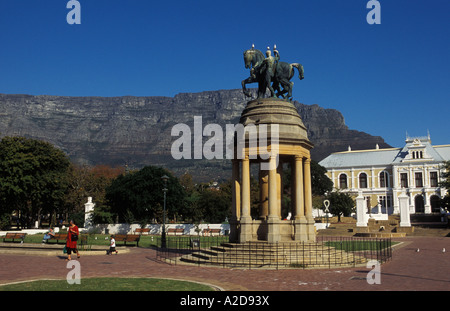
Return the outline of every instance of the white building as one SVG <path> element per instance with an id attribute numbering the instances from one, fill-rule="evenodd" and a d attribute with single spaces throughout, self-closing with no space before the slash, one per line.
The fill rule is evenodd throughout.
<path id="1" fill-rule="evenodd" d="M 440 213 L 439 199 L 445 196 L 445 190 L 439 187 L 440 180 L 444 162 L 450 160 L 450 145 L 432 146 L 430 136 L 426 137 L 407 137 L 405 146 L 401 148 L 375 149 L 371 150 L 351 151 L 333 153 L 319 163 L 328 170 L 327 175 L 333 182 L 336 189 L 357 194 L 362 193 L 367 202 L 368 214 L 399 214 L 399 195 L 405 193 L 409 199 L 409 213 Z"/>

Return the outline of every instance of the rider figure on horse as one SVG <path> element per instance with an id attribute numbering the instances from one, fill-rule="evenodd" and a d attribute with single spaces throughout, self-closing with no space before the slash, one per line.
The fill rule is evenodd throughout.
<path id="1" fill-rule="evenodd" d="M 274 56 L 271 55 L 271 51 L 269 46 L 268 48 L 267 46 L 266 57 L 264 60 L 261 65 L 260 72 L 261 76 L 265 76 L 265 82 L 271 93 L 271 97 L 275 97 L 275 92 L 273 88 L 271 83 L 276 71 L 276 67 L 280 58 L 279 53 L 276 48 L 276 44 L 274 47 Z M 265 69 L 265 73 L 264 75 L 264 71 Z"/>
<path id="2" fill-rule="evenodd" d="M 241 82 L 243 91 L 246 96 L 251 97 L 250 91 L 246 88 L 246 84 L 258 82 L 257 98 L 263 98 L 267 96 L 266 94 L 267 88 L 269 88 L 271 97 L 281 97 L 285 99 L 292 100 L 292 94 L 293 82 L 290 81 L 294 74 L 294 67 L 298 70 L 300 80 L 304 79 L 304 73 L 303 66 L 299 63 L 288 63 L 280 61 L 279 62 L 280 56 L 275 44 L 273 51 L 273 57 L 269 46 L 265 55 L 261 51 L 254 48 L 253 44 L 251 49 L 244 51 L 244 58 L 245 68 L 250 69 L 250 76 Z"/>

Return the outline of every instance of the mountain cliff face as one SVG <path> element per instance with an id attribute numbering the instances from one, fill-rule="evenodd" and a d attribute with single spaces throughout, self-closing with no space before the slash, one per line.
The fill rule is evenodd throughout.
<path id="1" fill-rule="evenodd" d="M 118 97 L 81 97 L 12 95 L 0 94 L 0 136 L 22 136 L 46 140 L 65 151 L 75 163 L 92 164 L 127 165 L 131 168 L 140 168 L 146 165 L 156 165 L 168 167 L 178 175 L 188 171 L 199 180 L 206 180 L 228 178 L 230 174 L 230 160 L 174 160 L 171 155 L 171 145 L 178 137 L 171 137 L 171 130 L 174 125 L 180 123 L 187 124 L 193 132 L 194 116 L 202 116 L 203 127 L 212 123 L 221 125 L 224 130 L 226 124 L 237 124 L 248 99 L 243 95 L 241 90 L 221 90 L 196 93 L 184 93 L 171 97 L 134 97 L 130 96 Z M 304 123 L 308 130 L 308 137 L 315 146 L 312 152 L 312 158 L 318 162 L 332 152 L 347 150 L 350 144 L 353 150 L 372 148 L 378 143 L 381 148 L 389 147 L 382 138 L 348 129 L 340 112 L 332 109 L 325 109 L 315 105 L 310 106 L 294 102 Z"/>

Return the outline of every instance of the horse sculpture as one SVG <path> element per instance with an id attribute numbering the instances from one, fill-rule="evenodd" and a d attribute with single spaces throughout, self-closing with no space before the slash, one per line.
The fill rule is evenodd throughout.
<path id="1" fill-rule="evenodd" d="M 244 58 L 245 68 L 250 69 L 250 77 L 242 81 L 243 92 L 246 96 L 251 97 L 250 91 L 246 88 L 246 84 L 258 82 L 258 89 L 257 98 L 264 98 L 267 88 L 269 88 L 272 97 L 280 97 L 291 100 L 292 98 L 292 94 L 293 82 L 290 81 L 294 74 L 294 66 L 299 72 L 299 78 L 300 80 L 304 79 L 304 73 L 303 66 L 298 63 L 294 63 L 290 64 L 285 62 L 276 62 L 276 64 L 271 87 L 265 76 L 265 70 L 267 70 L 264 65 L 265 55 L 259 50 L 252 48 L 244 52 Z M 280 84 L 283 89 L 284 90 L 280 90 Z"/>

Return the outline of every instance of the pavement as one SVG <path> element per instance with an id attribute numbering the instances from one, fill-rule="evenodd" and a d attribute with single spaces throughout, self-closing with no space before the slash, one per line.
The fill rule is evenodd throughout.
<path id="1" fill-rule="evenodd" d="M 450 237 L 406 237 L 392 240 L 402 242 L 394 248 L 392 260 L 380 266 L 379 282 L 370 285 L 367 281 L 368 274 L 373 275 L 372 267 L 333 268 L 329 269 L 286 269 L 272 270 L 219 268 L 215 267 L 172 265 L 156 260 L 156 251 L 152 249 L 131 247 L 119 249 L 119 254 L 107 256 L 104 252 L 82 252 L 79 259 L 81 270 L 81 278 L 100 277 L 137 277 L 164 278 L 193 281 L 208 284 L 219 290 L 244 292 L 251 291 L 440 291 L 450 291 Z M 45 251 L 41 250 L 25 251 L 0 248 L 0 285 L 39 279 L 65 279 L 71 267 L 67 268 L 66 256 L 57 250 Z"/>

